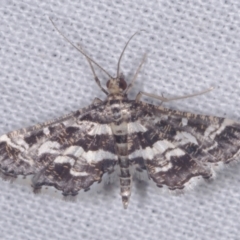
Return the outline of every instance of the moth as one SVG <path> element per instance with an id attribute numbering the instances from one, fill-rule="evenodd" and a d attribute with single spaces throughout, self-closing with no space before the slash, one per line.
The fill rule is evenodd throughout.
<path id="1" fill-rule="evenodd" d="M 212 177 L 214 164 L 227 163 L 239 158 L 240 140 L 240 124 L 231 120 L 217 117 L 194 114 L 165 108 L 161 105 L 157 106 L 141 101 L 143 95 L 157 99 L 164 102 L 180 99 L 185 97 L 167 98 L 144 92 L 140 92 L 133 101 L 127 96 L 135 81 L 144 61 L 144 57 L 129 85 L 120 71 L 120 63 L 124 52 L 130 41 L 136 33 L 128 40 L 119 58 L 116 77 L 113 77 L 85 53 L 81 48 L 76 46 L 64 36 L 52 22 L 56 29 L 69 43 L 86 57 L 92 71 L 97 84 L 106 96 L 105 100 L 95 99 L 91 105 L 59 118 L 24 129 L 13 131 L 0 137 L 0 167 L 2 178 L 15 178 L 20 175 L 24 176 L 32 175 L 32 185 L 34 192 L 38 192 L 43 186 L 51 186 L 62 192 L 63 196 L 76 196 L 80 190 L 88 190 L 93 183 L 100 182 L 104 174 L 111 174 L 117 167 L 119 168 L 120 194 L 122 199 L 123 207 L 127 208 L 131 193 L 132 175 L 130 171 L 130 166 L 139 171 L 147 171 L 148 177 L 154 181 L 158 187 L 166 186 L 171 190 L 183 189 L 191 180 L 201 178 L 208 179 Z M 109 79 L 104 89 L 95 73 L 93 65 L 95 65 L 108 75 Z M 190 97 L 198 94 L 186 96 Z"/>

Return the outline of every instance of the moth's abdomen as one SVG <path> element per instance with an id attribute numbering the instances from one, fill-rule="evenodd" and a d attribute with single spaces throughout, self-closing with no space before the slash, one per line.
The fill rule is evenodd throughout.
<path id="1" fill-rule="evenodd" d="M 120 172 L 120 177 L 119 175 L 120 181 L 120 193 L 122 197 L 122 200 L 124 208 L 127 208 L 129 200 L 131 193 L 131 177 L 129 169 L 128 149 L 127 138 L 127 134 L 123 134 L 125 135 L 115 135 L 116 147 L 117 153 L 118 153 Z"/>
<path id="2" fill-rule="evenodd" d="M 124 208 L 127 208 L 129 200 L 131 193 L 131 177 L 129 168 L 128 149 L 128 145 L 127 138 L 128 140 L 127 128 L 127 124 L 126 122 L 122 122 L 122 123 L 118 125 L 114 123 L 111 124 L 115 140 L 116 149 L 117 155 L 118 153 L 118 158 L 120 170 L 120 174 L 119 179 L 120 177 L 120 193 L 122 197 L 122 200 Z"/>

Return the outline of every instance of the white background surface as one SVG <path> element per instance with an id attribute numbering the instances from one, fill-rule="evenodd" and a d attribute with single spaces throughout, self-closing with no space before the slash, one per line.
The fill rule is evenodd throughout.
<path id="1" fill-rule="evenodd" d="M 128 81 L 134 73 L 144 53 L 148 53 L 148 58 L 139 76 L 136 86 L 130 95 L 131 99 L 141 90 L 157 94 L 165 93 L 165 97 L 189 94 L 214 86 L 215 90 L 210 93 L 194 98 L 168 103 L 169 107 L 192 112 L 215 115 L 240 120 L 240 4 L 239 0 L 213 1 L 176 1 L 159 0 L 151 1 L 130 1 L 126 0 L 110 1 L 52 1 L 37 1 L 1 0 L 0 5 L 0 134 L 55 118 L 90 104 L 94 97 L 104 98 L 95 83 L 87 62 L 84 57 L 69 45 L 54 29 L 48 18 L 50 15 L 64 34 L 76 44 L 80 43 L 88 53 L 111 74 L 115 74 L 117 61 L 126 41 L 136 31 L 142 29 L 146 31 L 136 36 L 127 49 L 122 62 L 121 68 Z M 166 194 L 149 182 L 145 184 L 134 184 L 129 208 L 124 211 L 119 194 L 118 181 L 109 187 L 99 186 L 87 193 L 80 193 L 77 202 L 67 202 L 48 194 L 34 195 L 30 187 L 19 183 L 0 182 L 0 239 L 129 239 L 160 239 L 171 240 L 182 239 L 186 240 L 193 239 L 239 239 L 240 233 L 239 207 L 240 203 L 240 163 L 223 169 L 212 183 L 199 185 L 192 191 L 178 197 Z M 107 80 L 103 73 L 98 73 L 104 84 Z"/>

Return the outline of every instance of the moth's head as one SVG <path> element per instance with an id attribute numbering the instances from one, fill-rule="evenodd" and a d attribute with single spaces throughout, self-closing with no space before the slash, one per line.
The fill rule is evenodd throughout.
<path id="1" fill-rule="evenodd" d="M 123 75 L 121 73 L 119 77 L 109 79 L 106 85 L 108 90 L 109 94 L 119 94 L 123 93 L 126 88 L 127 88 L 127 84 L 125 80 Z"/>

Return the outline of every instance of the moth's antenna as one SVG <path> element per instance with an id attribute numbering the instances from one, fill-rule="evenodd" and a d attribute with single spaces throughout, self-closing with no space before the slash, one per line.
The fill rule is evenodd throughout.
<path id="1" fill-rule="evenodd" d="M 145 53 L 143 58 L 139 66 L 138 67 L 138 68 L 131 81 L 128 85 L 126 89 L 124 90 L 124 94 L 130 92 L 128 91 L 132 88 L 135 81 L 140 71 L 142 66 L 146 59 L 147 54 Z"/>
<path id="2" fill-rule="evenodd" d="M 93 66 L 91 61 L 87 58 L 87 60 L 89 64 L 91 69 L 94 76 L 95 81 L 102 91 L 107 95 L 108 95 L 108 91 L 102 87 L 99 79 L 96 74 Z M 81 48 L 81 46 L 77 46 L 80 48 Z"/>
<path id="3" fill-rule="evenodd" d="M 105 73 L 109 76 L 108 77 L 112 79 L 113 77 L 102 67 L 87 55 L 84 51 L 80 49 L 71 42 L 57 27 L 51 18 L 49 17 L 50 20 L 53 25 L 60 35 L 69 43 L 78 51 L 84 55 L 87 59 L 88 61 L 93 63 L 98 67 Z M 91 69 L 93 69 L 92 66 Z M 90 65 L 91 67 L 91 64 Z"/>
<path id="4" fill-rule="evenodd" d="M 118 61 L 117 70 L 117 77 L 119 77 L 120 68 L 120 64 L 121 60 L 126 48 L 127 48 L 127 47 L 129 43 L 136 34 L 140 32 L 138 31 L 134 33 L 129 39 L 125 45 L 125 46 L 122 51 Z M 141 31 L 143 31 L 142 29 Z"/>

